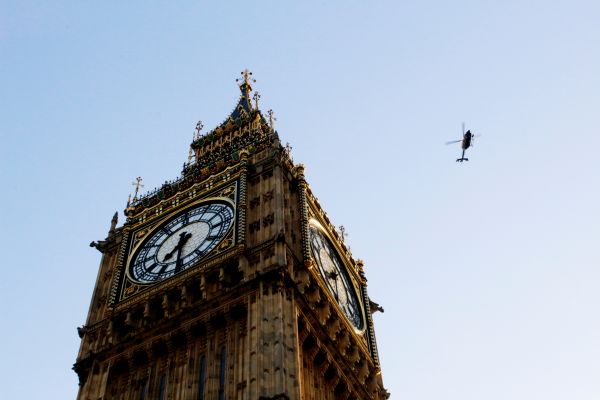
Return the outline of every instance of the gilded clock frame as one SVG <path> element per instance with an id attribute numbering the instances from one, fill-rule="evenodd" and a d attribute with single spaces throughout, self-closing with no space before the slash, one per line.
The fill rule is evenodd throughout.
<path id="1" fill-rule="evenodd" d="M 127 234 L 128 238 L 123 245 L 123 252 L 125 256 L 121 265 L 122 277 L 118 283 L 118 294 L 115 303 L 122 303 L 142 293 L 148 293 L 152 288 L 175 281 L 196 271 L 200 268 L 207 268 L 224 257 L 228 256 L 238 248 L 241 243 L 242 232 L 240 230 L 239 200 L 242 196 L 241 190 L 246 190 L 239 177 L 235 177 L 223 185 L 209 187 L 204 190 L 196 189 L 190 192 L 196 194 L 188 201 L 182 201 L 177 207 L 161 213 L 156 212 L 161 208 L 156 209 L 152 218 L 145 219 L 137 219 L 142 222 L 128 228 Z M 233 208 L 233 223 L 226 234 L 216 247 L 193 266 L 182 271 L 172 276 L 156 282 L 148 283 L 139 283 L 130 277 L 130 266 L 141 247 L 147 239 L 171 219 L 192 208 L 215 201 L 227 202 Z"/>
<path id="2" fill-rule="evenodd" d="M 132 265 L 139 254 L 149 239 L 157 232 L 163 229 L 164 225 L 176 218 L 192 209 L 200 207 L 207 204 L 222 203 L 226 203 L 231 207 L 232 215 L 231 223 L 223 236 L 219 240 L 215 247 L 206 254 L 196 261 L 196 264 L 213 255 L 215 250 L 222 248 L 230 248 L 234 241 L 234 238 L 232 234 L 235 228 L 236 214 L 235 203 L 229 199 L 224 197 L 212 197 L 200 200 L 180 209 L 176 212 L 168 215 L 148 229 L 142 229 L 140 233 L 144 232 L 142 236 L 135 239 L 134 247 L 130 250 L 125 271 L 126 277 L 133 282 L 140 285 L 154 285 L 179 273 L 177 273 L 169 277 L 157 280 L 153 282 L 141 282 L 132 275 Z"/>
<path id="3" fill-rule="evenodd" d="M 338 240 L 331 234 L 329 229 L 311 213 L 307 222 L 307 232 L 312 225 L 316 226 L 327 239 L 336 252 L 342 263 L 348 278 L 356 300 L 358 304 L 362 325 L 362 329 L 358 329 L 351 321 L 335 299 L 316 264 L 309 238 L 310 258 L 314 266 L 315 274 L 320 283 L 324 287 L 330 302 L 335 304 L 338 311 L 343 315 L 343 319 L 346 324 L 351 327 L 354 332 L 359 335 L 364 335 L 367 329 L 369 322 L 367 316 L 360 282 L 360 278 L 354 268 L 350 267 L 355 263 L 346 255 L 346 250 L 341 247 Z"/>

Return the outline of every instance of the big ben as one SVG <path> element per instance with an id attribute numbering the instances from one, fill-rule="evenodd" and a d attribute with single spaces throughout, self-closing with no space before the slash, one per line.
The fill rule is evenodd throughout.
<path id="1" fill-rule="evenodd" d="M 222 124 L 203 135 L 200 124 L 190 148 L 190 161 L 184 164 L 181 176 L 142 196 L 135 195 L 128 202 L 123 225 L 119 227 L 116 214 L 106 239 L 91 244 L 103 253 L 86 323 L 78 331 L 82 341 L 74 368 L 79 378 L 78 399 L 166 400 L 279 399 L 385 399 L 390 396 L 383 386 L 372 318 L 373 304 L 368 295 L 364 263 L 352 256 L 339 231 L 332 224 L 306 181 L 303 165 L 294 163 L 287 147 L 282 146 L 270 112 L 263 116 L 256 96 L 252 96 L 252 73 L 244 71 L 238 85 L 241 92 L 238 104 Z"/>

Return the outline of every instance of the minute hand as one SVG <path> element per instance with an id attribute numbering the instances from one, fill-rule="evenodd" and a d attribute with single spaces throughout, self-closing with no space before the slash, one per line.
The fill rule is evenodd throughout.
<path id="1" fill-rule="evenodd" d="M 180 271 L 182 267 L 181 252 L 184 246 L 187 241 L 192 235 L 193 234 L 189 233 L 183 237 L 181 243 L 181 247 L 180 245 L 177 254 L 176 264 L 175 271 L 176 273 Z"/>

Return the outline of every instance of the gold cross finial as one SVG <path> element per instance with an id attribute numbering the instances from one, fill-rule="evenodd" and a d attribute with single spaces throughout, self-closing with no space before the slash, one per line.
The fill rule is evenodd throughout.
<path id="1" fill-rule="evenodd" d="M 136 180 L 136 182 L 133 182 L 132 185 L 135 186 L 135 190 L 133 198 L 134 200 L 137 199 L 138 193 L 140 188 L 143 188 L 144 186 L 142 183 L 143 180 L 142 177 L 137 177 Z"/>
<path id="2" fill-rule="evenodd" d="M 247 84 L 251 82 L 249 81 L 256 82 L 253 78 L 251 81 L 250 77 L 252 76 L 252 72 L 251 72 L 247 69 L 246 69 L 240 73 L 243 76 L 244 82 L 245 83 Z"/>
<path id="3" fill-rule="evenodd" d="M 257 81 L 256 80 L 251 78 L 253 74 L 247 69 L 245 69 L 245 70 L 241 72 L 243 82 L 240 85 L 240 87 L 245 85 L 250 86 L 251 86 L 251 83 L 255 83 Z M 236 79 L 236 82 L 240 82 L 240 78 Z"/>

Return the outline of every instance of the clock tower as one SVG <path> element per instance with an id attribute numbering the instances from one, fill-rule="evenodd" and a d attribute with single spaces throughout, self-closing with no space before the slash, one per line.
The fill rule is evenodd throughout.
<path id="1" fill-rule="evenodd" d="M 376 305 L 368 298 L 364 262 L 353 258 L 340 233 L 328 219 L 305 179 L 304 166 L 293 162 L 288 148 L 281 145 L 270 109 L 265 118 L 259 107 L 257 93 L 251 98 L 253 80 L 246 70 L 239 81 L 241 96 L 235 108 L 221 125 L 201 136 L 201 122 L 191 146 L 189 163 L 184 164 L 181 176 L 142 196 L 135 195 L 125 207 L 126 222 L 119 228 L 116 213 L 106 239 L 90 244 L 103 253 L 87 319 L 78 332 L 82 342 L 74 368 L 79 378 L 78 399 L 163 400 L 218 400 L 385 399 L 390 396 L 383 387 L 372 318 Z"/>

